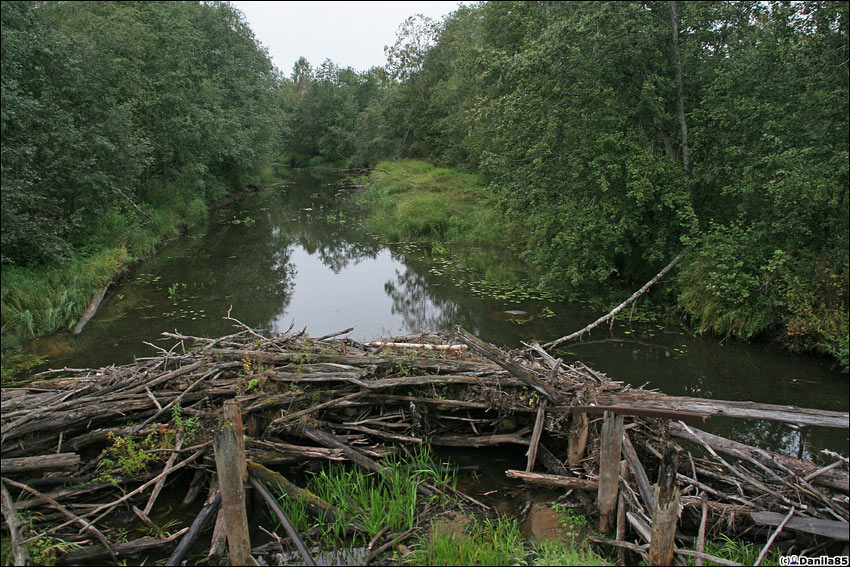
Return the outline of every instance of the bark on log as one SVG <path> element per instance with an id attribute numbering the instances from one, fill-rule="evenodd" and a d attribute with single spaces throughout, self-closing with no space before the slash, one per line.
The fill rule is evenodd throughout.
<path id="1" fill-rule="evenodd" d="M 850 528 L 849 522 L 798 517 L 789 518 L 785 526 L 788 529 L 796 531 L 819 535 L 841 541 L 848 541 Z M 777 512 L 751 512 L 750 516 L 754 522 L 761 525 L 778 526 L 783 522 L 786 516 Z"/>
<path id="2" fill-rule="evenodd" d="M 580 463 L 584 456 L 588 435 L 588 429 L 589 421 L 587 415 L 583 412 L 572 412 L 571 419 L 571 425 L 568 440 L 568 462 L 571 467 L 577 467 Z"/>
<path id="3" fill-rule="evenodd" d="M 673 447 L 669 446 L 665 451 L 660 472 L 653 513 L 649 555 L 649 565 L 672 565 L 674 546 L 674 540 L 679 512 L 679 491 L 675 481 L 678 467 L 678 454 Z"/>
<path id="4" fill-rule="evenodd" d="M 619 466 L 621 455 L 623 432 L 623 415 L 605 412 L 601 435 L 600 444 L 599 486 L 597 500 L 597 506 L 599 513 L 598 531 L 602 533 L 608 533 L 615 524 L 617 500 L 619 485 Z"/>
<path id="5" fill-rule="evenodd" d="M 103 288 L 94 295 L 90 304 L 78 321 L 73 330 L 73 335 L 78 335 L 82 330 L 85 325 L 94 315 L 97 311 L 106 293 L 111 282 L 106 284 Z"/>
<path id="6" fill-rule="evenodd" d="M 603 405 L 616 405 L 626 407 L 667 410 L 678 410 L 709 414 L 713 416 L 722 416 L 752 419 L 760 419 L 804 425 L 822 426 L 843 429 L 850 427 L 850 413 L 804 408 L 786 405 L 765 404 L 748 401 L 713 400 L 700 398 L 668 396 L 664 394 L 638 390 L 632 390 L 624 392 L 602 392 L 596 398 L 596 403 Z"/>
<path id="7" fill-rule="evenodd" d="M 239 408 L 235 401 L 231 400 L 225 403 L 223 421 L 214 434 L 214 443 L 217 478 L 222 497 L 222 508 L 225 512 L 230 559 L 234 565 L 247 565 L 251 549 L 246 509 L 246 500 L 244 487 L 247 477 L 243 430 Z"/>
<path id="8" fill-rule="evenodd" d="M 599 486 L 598 481 L 558 475 L 529 472 L 510 469 L 504 471 L 507 477 L 521 480 L 526 483 L 559 488 L 576 489 L 591 492 L 596 492 Z"/>
<path id="9" fill-rule="evenodd" d="M 73 469 L 80 465 L 80 458 L 78 454 L 74 453 L 58 453 L 31 457 L 11 458 L 3 458 L 0 466 L 2 469 L 2 474 L 6 476 L 11 476 L 39 471 L 55 471 Z"/>

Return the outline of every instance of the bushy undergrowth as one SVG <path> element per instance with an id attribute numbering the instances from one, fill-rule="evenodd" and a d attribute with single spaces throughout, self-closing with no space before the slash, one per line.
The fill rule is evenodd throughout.
<path id="1" fill-rule="evenodd" d="M 714 228 L 681 268 L 678 277 L 679 305 L 693 320 L 701 332 L 709 331 L 722 335 L 749 338 L 771 332 L 793 348 L 817 350 L 831 354 L 844 367 L 848 367 L 848 290 L 850 282 L 850 263 L 847 250 L 838 249 L 831 252 L 793 254 L 777 245 L 772 255 L 759 254 L 752 241 L 766 238 L 755 231 L 733 226 Z"/>

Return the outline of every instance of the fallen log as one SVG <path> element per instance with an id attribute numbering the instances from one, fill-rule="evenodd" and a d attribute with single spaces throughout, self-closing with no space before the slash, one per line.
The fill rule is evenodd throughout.
<path id="1" fill-rule="evenodd" d="M 309 566 L 315 566 L 316 562 L 310 554 L 300 536 L 289 519 L 280 507 L 277 502 L 263 485 L 263 484 L 254 477 L 250 475 L 249 479 L 253 487 L 258 490 L 267 503 L 276 514 L 282 525 L 304 560 L 305 564 Z"/>
<path id="2" fill-rule="evenodd" d="M 455 331 L 459 339 L 468 345 L 472 350 L 494 362 L 506 370 L 529 386 L 545 396 L 551 401 L 557 403 L 560 395 L 539 377 L 525 368 L 511 361 L 494 347 L 485 343 L 473 335 L 459 327 L 456 327 Z"/>
<path id="3" fill-rule="evenodd" d="M 144 552 L 148 552 L 171 544 L 186 533 L 190 529 L 186 527 L 171 535 L 165 538 L 156 538 L 147 536 L 125 543 L 118 543 L 111 546 L 116 556 L 121 557 L 127 557 L 137 555 Z M 59 559 L 59 563 L 65 565 L 82 565 L 92 561 L 105 559 L 110 557 L 109 553 L 105 548 L 97 547 L 98 548 L 73 551 Z"/>
<path id="4" fill-rule="evenodd" d="M 509 469 L 504 472 L 507 477 L 521 480 L 526 483 L 559 488 L 576 489 L 590 492 L 594 492 L 598 491 L 598 481 L 560 475 L 529 472 Z"/>
<path id="5" fill-rule="evenodd" d="M 12 550 L 15 565 L 27 565 L 30 559 L 26 550 L 22 542 L 22 536 L 27 525 L 22 522 L 18 514 L 13 500 L 4 482 L 0 481 L 0 490 L 2 497 L 0 501 L 2 504 L 2 514 L 10 531 L 10 543 Z"/>
<path id="6" fill-rule="evenodd" d="M 221 503 L 221 492 L 217 490 L 210 502 L 204 506 L 194 520 L 188 531 L 172 554 L 167 560 L 165 565 L 170 566 L 179 565 L 201 532 L 208 523 L 210 519 L 216 515 Z"/>
<path id="7" fill-rule="evenodd" d="M 31 457 L 9 458 L 2 458 L 2 475 L 18 475 L 24 473 L 30 473 L 38 471 L 56 471 L 74 469 L 80 465 L 80 458 L 78 454 L 74 453 L 61 453 L 57 454 L 42 455 Z"/>
<path id="8" fill-rule="evenodd" d="M 850 524 L 840 521 L 809 518 L 797 516 L 789 519 L 785 525 L 785 528 L 796 531 L 819 535 L 833 539 L 846 542 L 850 539 L 848 535 L 850 531 Z M 750 517 L 756 524 L 771 526 L 780 526 L 787 516 L 783 514 L 772 512 L 763 511 L 761 512 L 751 512 Z"/>
<path id="9" fill-rule="evenodd" d="M 843 429 L 850 427 L 850 413 L 803 408 L 795 406 L 767 404 L 745 401 L 710 400 L 701 398 L 668 396 L 664 394 L 639 390 L 630 390 L 622 392 L 604 392 L 597 395 L 595 400 L 598 405 L 614 405 L 639 409 L 649 409 L 683 411 L 719 416 L 777 421 L 801 425 L 820 426 Z M 570 409 L 562 407 L 562 411 Z"/>
<path id="10" fill-rule="evenodd" d="M 716 450 L 739 458 L 746 456 L 771 467 L 780 467 L 787 469 L 800 476 L 807 475 L 805 479 L 846 493 L 850 493 L 850 474 L 845 470 L 835 470 L 836 465 L 840 465 L 842 461 L 838 461 L 827 468 L 818 469 L 815 464 L 747 445 L 690 427 L 690 432 L 679 423 L 671 421 L 665 424 L 665 428 L 669 434 L 698 444 L 703 441 Z"/>
<path id="11" fill-rule="evenodd" d="M 566 342 L 570 341 L 580 336 L 614 317 L 624 308 L 645 293 L 659 280 L 675 266 L 682 259 L 689 249 L 687 248 L 679 253 L 676 257 L 655 276 L 634 293 L 626 300 L 605 315 L 578 331 L 550 342 L 543 345 L 543 348 L 551 350 Z"/>
<path id="12" fill-rule="evenodd" d="M 77 335 L 81 333 L 85 325 L 94 315 L 97 311 L 111 283 L 109 282 L 93 296 L 92 300 L 87 308 L 78 321 L 73 330 L 73 334 Z"/>

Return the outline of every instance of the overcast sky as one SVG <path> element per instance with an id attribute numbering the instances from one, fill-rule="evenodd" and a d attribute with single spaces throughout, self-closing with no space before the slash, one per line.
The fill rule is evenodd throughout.
<path id="1" fill-rule="evenodd" d="M 408 16 L 419 13 L 436 20 L 457 9 L 459 2 L 442 1 L 368 2 L 299 2 L 233 1 L 234 5 L 244 14 L 257 39 L 267 48 L 276 66 L 287 76 L 291 73 L 294 62 L 303 55 L 315 69 L 328 57 L 341 67 L 349 66 L 359 71 L 364 71 L 374 66 L 383 66 L 386 61 L 382 47 L 394 43 L 397 28 Z"/>

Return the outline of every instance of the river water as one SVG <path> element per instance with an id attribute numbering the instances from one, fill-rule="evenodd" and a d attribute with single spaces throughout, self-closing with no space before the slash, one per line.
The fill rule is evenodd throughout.
<path id="1" fill-rule="evenodd" d="M 176 329 L 187 335 L 214 337 L 234 332 L 232 322 L 222 319 L 226 313 L 252 327 L 281 332 L 293 325 L 315 337 L 353 327 L 351 337 L 361 340 L 425 331 L 447 331 L 458 324 L 491 343 L 512 348 L 533 340 L 548 341 L 581 328 L 603 313 L 578 304 L 544 299 L 524 284 L 494 285 L 494 281 L 516 279 L 526 268 L 506 250 L 454 248 L 449 244 L 426 247 L 403 243 L 388 246 L 363 229 L 343 176 L 295 171 L 263 190 L 213 212 L 206 227 L 183 236 L 137 267 L 112 291 L 102 307 L 79 336 L 61 335 L 33 341 L 29 349 L 48 357 L 50 367 L 94 367 L 132 362 L 134 356 L 150 356 L 156 352 L 147 342 L 166 348 L 174 344 L 158 334 Z M 568 362 L 579 360 L 617 380 L 658 389 L 669 394 L 752 401 L 845 411 L 850 407 L 847 380 L 827 357 L 789 354 L 776 345 L 739 343 L 692 335 L 678 322 L 648 317 L 639 306 L 631 321 L 624 319 L 559 353 Z M 848 431 L 816 428 L 798 429 L 783 424 L 714 418 L 703 428 L 744 442 L 821 461 L 821 448 L 848 453 Z"/>

